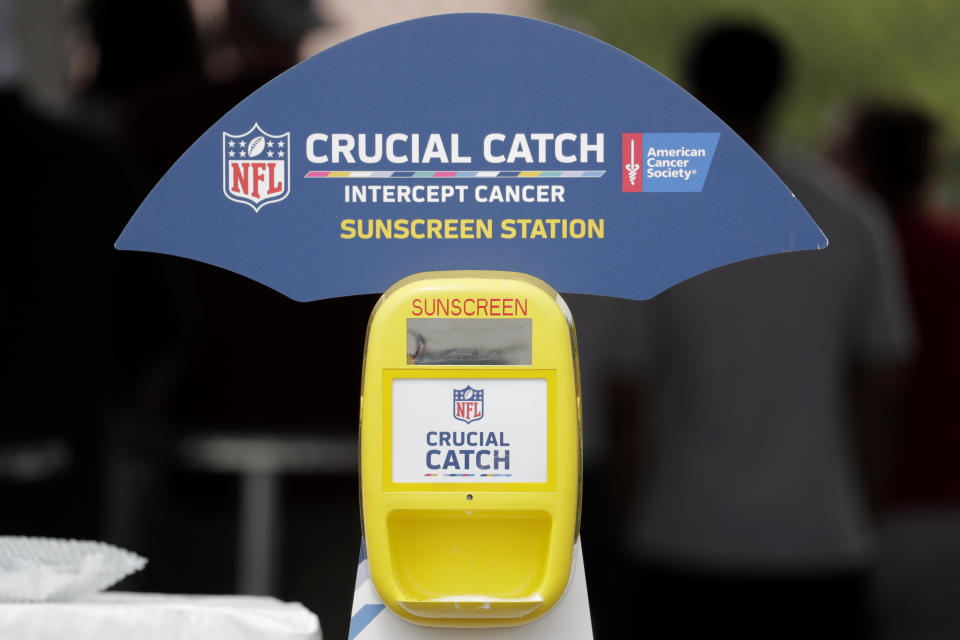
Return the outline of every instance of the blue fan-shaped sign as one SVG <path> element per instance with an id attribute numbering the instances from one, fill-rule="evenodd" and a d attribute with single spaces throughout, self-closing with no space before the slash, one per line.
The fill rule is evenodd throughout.
<path id="1" fill-rule="evenodd" d="M 763 161 L 717 117 L 671 81 L 632 57 L 596 39 L 544 22 L 502 15 L 458 14 L 419 19 L 376 30 L 324 51 L 279 76 L 236 106 L 194 143 L 149 194 L 120 236 L 116 247 L 184 256 L 235 271 L 301 301 L 382 291 L 405 275 L 429 270 L 490 269 L 526 272 L 544 279 L 560 291 L 644 299 L 698 273 L 736 261 L 774 253 L 825 247 L 826 239 L 795 198 Z"/>

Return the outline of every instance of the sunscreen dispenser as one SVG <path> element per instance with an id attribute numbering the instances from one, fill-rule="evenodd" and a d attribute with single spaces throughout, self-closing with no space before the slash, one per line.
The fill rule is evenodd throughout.
<path id="1" fill-rule="evenodd" d="M 363 525 L 372 584 L 386 605 L 401 618 L 420 625 L 449 627 L 514 626 L 532 621 L 548 612 L 563 595 L 570 578 L 574 546 L 578 538 L 581 488 L 581 432 L 579 375 L 576 336 L 570 312 L 557 292 L 537 278 L 518 273 L 486 271 L 451 271 L 416 274 L 400 281 L 384 293 L 372 312 L 366 336 L 361 403 L 361 484 Z"/>

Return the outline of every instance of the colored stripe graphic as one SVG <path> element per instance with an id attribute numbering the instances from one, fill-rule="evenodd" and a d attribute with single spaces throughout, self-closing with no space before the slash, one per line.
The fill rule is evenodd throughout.
<path id="1" fill-rule="evenodd" d="M 442 476 L 449 477 L 472 477 L 476 476 L 483 477 L 509 477 L 513 475 L 510 473 L 489 473 L 473 474 L 467 473 L 459 474 L 447 473 L 449 474 L 429 473 L 425 473 L 423 477 L 438 477 Z"/>
<path id="2" fill-rule="evenodd" d="M 348 633 L 348 640 L 354 640 L 373 620 L 379 613 L 385 609 L 385 605 L 381 604 L 366 604 L 361 607 L 354 616 L 352 616 Z"/>
<path id="3" fill-rule="evenodd" d="M 463 171 L 310 171 L 306 173 L 305 178 L 522 178 L 600 178 L 607 172 L 603 170 L 588 171 L 578 170 L 512 171 L 487 171 L 465 170 Z"/>

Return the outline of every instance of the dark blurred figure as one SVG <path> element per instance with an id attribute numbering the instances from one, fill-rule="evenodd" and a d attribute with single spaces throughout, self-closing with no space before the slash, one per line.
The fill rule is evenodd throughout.
<path id="1" fill-rule="evenodd" d="M 617 443 L 613 441 L 614 426 L 625 418 L 617 413 L 624 409 L 623 396 L 631 391 L 636 365 L 624 349 L 625 339 L 637 330 L 632 321 L 638 302 L 630 300 L 583 294 L 564 294 L 564 299 L 570 308 L 576 323 L 582 403 L 583 443 L 583 485 L 581 531 L 587 585 L 590 597 L 591 621 L 596 639 L 620 637 L 623 626 L 620 620 L 623 612 L 618 596 L 624 589 L 624 559 L 617 532 L 623 517 L 623 490 L 611 461 L 617 457 Z"/>
<path id="2" fill-rule="evenodd" d="M 359 543 L 359 500 L 356 477 L 341 470 L 305 469 L 301 460 L 284 468 L 290 447 L 282 446 L 285 438 L 322 447 L 329 438 L 356 437 L 361 359 L 366 321 L 375 299 L 369 295 L 303 305 L 236 274 L 209 265 L 163 257 L 171 270 L 176 347 L 150 369 L 138 372 L 138 401 L 112 423 L 108 538 L 148 556 L 151 568 L 132 578 L 134 588 L 168 592 L 257 592 L 301 600 L 319 614 L 330 637 L 345 635 Z M 94 0 L 89 12 L 104 63 L 91 89 L 90 101 L 107 106 L 115 136 L 145 169 L 151 187 L 194 141 L 238 103 L 297 62 L 300 38 L 322 23 L 309 0 L 230 0 L 217 44 L 222 54 L 211 77 L 185 0 L 143 4 L 117 0 Z M 257 538 L 245 530 L 251 519 L 273 521 L 276 531 L 269 536 L 270 571 L 244 570 L 250 559 L 242 540 Z M 267 485 L 255 482 L 269 475 L 270 511 L 261 513 L 246 509 L 244 500 Z M 142 69 L 136 64 L 142 51 L 148 62 Z M 242 577 L 257 573 L 259 586 Z M 123 261 L 138 259 L 135 254 L 123 252 Z"/>
<path id="3" fill-rule="evenodd" d="M 889 496 L 890 507 L 960 507 L 960 289 L 956 280 L 960 271 L 960 226 L 947 221 L 928 200 L 927 192 L 938 165 L 938 127 L 927 115 L 917 109 L 880 103 L 862 105 L 854 112 L 845 135 L 839 139 L 831 155 L 858 182 L 875 193 L 885 202 L 900 237 L 918 331 L 918 349 L 905 391 L 896 437 Z"/>
<path id="4" fill-rule="evenodd" d="M 766 144 L 766 134 L 774 101 L 787 81 L 789 71 L 785 52 L 782 46 L 772 35 L 755 26 L 744 24 L 719 26 L 704 32 L 700 37 L 686 63 L 686 73 L 691 90 L 700 101 L 712 110 L 752 146 L 760 152 Z"/>
<path id="5" fill-rule="evenodd" d="M 80 117 L 129 150 L 133 160 L 145 174 L 145 184 L 148 189 L 199 135 L 221 114 L 210 114 L 208 82 L 203 72 L 201 50 L 187 0 L 165 0 L 144 5 L 120 0 L 91 0 L 87 14 L 99 56 L 96 76 L 83 98 Z"/>
<path id="6" fill-rule="evenodd" d="M 191 261 L 176 261 L 176 296 L 184 333 L 179 337 L 177 357 L 168 361 L 166 370 L 151 382 L 155 388 L 148 414 L 165 422 L 166 431 L 192 433 L 198 429 L 271 430 L 278 428 L 314 431 L 322 415 L 344 421 L 352 431 L 355 424 L 356 402 L 325 405 L 319 399 L 325 392 L 331 399 L 357 395 L 363 331 L 372 302 L 362 298 L 308 305 L 296 303 L 261 285 L 224 270 Z M 226 41 L 238 56 L 224 77 L 212 81 L 204 74 L 192 23 L 184 22 L 185 0 L 169 0 L 159 5 L 171 5 L 153 15 L 142 7 L 126 8 L 126 0 L 94 0 L 117 11 L 93 12 L 105 20 L 109 29 L 131 30 L 130 23 L 122 18 L 129 12 L 137 13 L 139 23 L 167 20 L 165 47 L 171 50 L 183 47 L 189 54 L 176 56 L 170 67 L 155 66 L 157 74 L 134 85 L 123 100 L 124 138 L 139 160 L 148 164 L 152 185 L 218 118 L 270 80 L 296 63 L 299 39 L 322 22 L 307 0 L 229 0 Z M 348 363 L 358 369 L 357 377 L 342 376 L 326 381 L 318 379 L 318 362 L 341 349 L 357 354 Z M 112 38 L 135 48 L 130 38 Z M 345 310 L 342 314 L 329 312 L 328 306 Z M 350 342 L 339 338 L 345 332 L 354 337 Z"/>
<path id="7" fill-rule="evenodd" d="M 5 144 L 16 153 L 6 165 L 5 238 L 2 266 L 5 276 L 3 325 L 3 420 L 0 429 L 0 500 L 4 533 L 14 534 L 92 538 L 99 536 L 103 425 L 127 389 L 127 375 L 131 369 L 142 368 L 152 326 L 136 313 L 139 289 L 128 290 L 126 275 L 141 274 L 142 259 L 119 265 L 112 244 L 137 201 L 128 164 L 117 150 L 99 139 L 40 113 L 21 93 L 12 27 L 13 3 L 2 3 L 0 118 L 6 127 Z M 130 342 L 120 328 L 127 313 L 137 318 L 137 330 L 148 334 Z M 148 286 L 141 277 L 138 286 Z"/>
<path id="8" fill-rule="evenodd" d="M 88 92 L 108 100 L 123 100 L 132 94 L 159 79 L 195 71 L 200 66 L 201 56 L 189 5 L 186 1 L 168 0 L 153 3 L 147 12 L 142 5 L 114 0 L 90 0 L 87 12 L 99 56 L 96 76 Z"/>
<path id="9" fill-rule="evenodd" d="M 205 130 L 251 93 L 298 62 L 298 46 L 303 36 L 323 23 L 308 0 L 230 0 L 220 48 L 228 52 L 215 80 L 209 77 L 188 0 L 167 0 L 150 3 L 149 7 L 123 0 L 92 0 L 87 11 L 100 59 L 97 74 L 86 95 L 83 117 L 122 141 L 149 172 L 151 186 Z"/>
<path id="10" fill-rule="evenodd" d="M 260 80 L 259 86 L 298 62 L 300 40 L 310 31 L 324 25 L 320 15 L 313 9 L 312 0 L 228 0 L 230 38 L 239 56 L 238 76 L 244 77 L 253 82 Z"/>
<path id="11" fill-rule="evenodd" d="M 128 150 L 132 161 L 144 174 L 145 190 L 141 197 L 197 137 L 221 114 L 219 104 L 211 105 L 210 83 L 204 74 L 200 46 L 187 0 L 166 0 L 145 5 L 117 0 L 92 0 L 87 7 L 87 16 L 99 59 L 95 77 L 77 105 L 77 120 Z"/>
<path id="12" fill-rule="evenodd" d="M 886 413 L 899 369 L 911 349 L 912 334 L 895 249 L 881 211 L 843 179 L 812 160 L 771 153 L 765 135 L 773 101 L 787 79 L 786 54 L 777 39 L 755 26 L 737 24 L 712 27 L 696 41 L 687 64 L 693 93 L 760 152 L 802 202 L 830 240 L 829 249 L 768 257 L 728 266 L 681 283 L 641 307 L 635 358 L 647 380 L 634 398 L 639 401 L 640 430 L 625 430 L 617 450 L 634 455 L 622 461 L 622 482 L 637 485 L 626 529 L 626 544 L 639 579 L 633 601 L 642 608 L 636 624 L 650 625 L 653 638 L 686 638 L 728 635 L 739 638 L 866 637 L 865 609 L 871 553 L 870 505 L 880 472 Z"/>

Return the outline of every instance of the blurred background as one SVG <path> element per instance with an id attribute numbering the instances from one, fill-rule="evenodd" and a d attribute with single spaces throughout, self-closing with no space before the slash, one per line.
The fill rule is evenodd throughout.
<path id="1" fill-rule="evenodd" d="M 354 35 L 411 17 L 463 10 L 503 12 L 550 20 L 600 38 L 644 61 L 694 93 L 769 161 L 831 238 L 828 251 L 766 258 L 707 273 L 645 303 L 570 295 L 582 353 L 585 457 L 584 552 L 597 637 L 607 638 L 625 624 L 652 637 L 689 637 L 728 628 L 744 637 L 816 633 L 827 637 L 960 638 L 960 189 L 960 85 L 956 72 L 960 5 L 949 2 L 720 0 L 678 3 L 554 0 L 468 2 L 343 0 L 1 0 L 0 5 L 0 101 L 7 144 L 19 151 L 4 184 L 15 194 L 7 206 L 4 420 L 0 432 L 0 533 L 98 539 L 134 549 L 151 563 L 120 588 L 175 593 L 263 593 L 301 602 L 319 614 L 327 638 L 346 638 L 360 533 L 356 445 L 360 367 L 365 325 L 376 296 L 298 304 L 237 275 L 169 257 L 115 252 L 111 246 L 143 197 L 186 148 L 234 104 L 296 62 Z"/>

